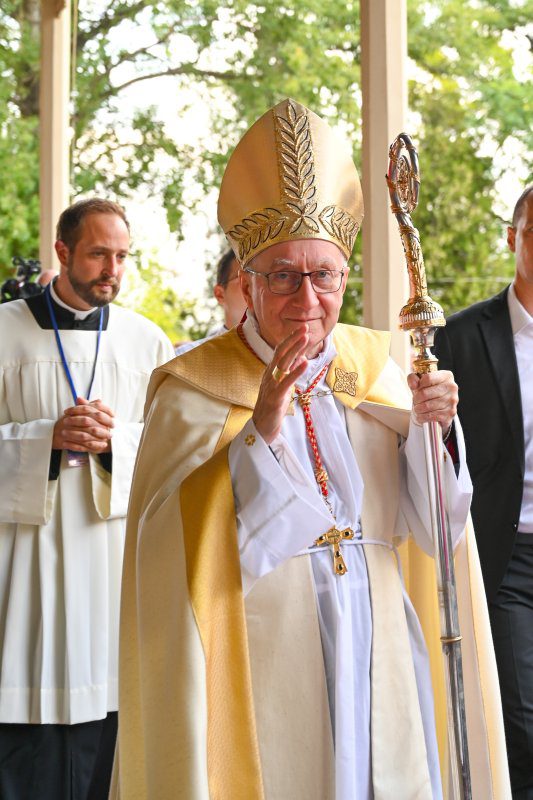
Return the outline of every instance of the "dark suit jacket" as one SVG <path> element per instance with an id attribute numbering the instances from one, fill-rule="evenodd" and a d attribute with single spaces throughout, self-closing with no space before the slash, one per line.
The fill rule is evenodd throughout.
<path id="1" fill-rule="evenodd" d="M 451 316 L 437 334 L 434 351 L 439 360 L 439 368 L 452 370 L 459 388 L 458 414 L 465 436 L 468 468 L 474 485 L 472 515 L 488 601 L 493 599 L 501 582 L 511 555 L 519 519 L 523 488 L 524 464 L 524 440 L 522 410 L 519 380 L 507 299 L 508 286 L 502 293 Z"/>

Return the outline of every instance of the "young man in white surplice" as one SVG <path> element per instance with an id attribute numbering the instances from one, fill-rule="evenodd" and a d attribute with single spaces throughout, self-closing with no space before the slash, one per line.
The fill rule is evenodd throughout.
<path id="1" fill-rule="evenodd" d="M 141 432 L 146 389 L 152 369 L 173 357 L 172 345 L 160 329 L 142 316 L 111 304 L 119 290 L 129 250 L 129 226 L 121 206 L 96 198 L 78 202 L 65 210 L 58 221 L 56 251 L 61 265 L 59 275 L 41 294 L 0 306 L 0 639 L 0 795 L 3 800 L 34 798 L 41 800 L 106 800 L 109 784 L 117 721 L 118 620 L 125 519 L 134 463 Z"/>

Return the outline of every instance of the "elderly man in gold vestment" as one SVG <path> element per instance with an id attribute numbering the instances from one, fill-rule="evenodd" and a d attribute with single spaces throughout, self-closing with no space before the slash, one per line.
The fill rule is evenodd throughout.
<path id="1" fill-rule="evenodd" d="M 396 544 L 411 533 L 426 552 L 432 553 L 421 430 L 423 421 L 436 419 L 455 444 L 456 458 L 445 463 L 451 529 L 456 545 L 465 646 L 467 709 L 476 800 L 509 798 L 495 674 L 485 610 L 475 588 L 480 577 L 475 547 L 464 532 L 471 490 L 456 411 L 457 389 L 450 371 L 405 378 L 389 356 L 389 334 L 337 324 L 348 275 L 347 262 L 363 217 L 362 189 L 351 158 L 322 119 L 298 103 L 287 99 L 261 117 L 244 136 L 229 160 L 220 191 L 219 220 L 240 264 L 240 279 L 248 310 L 245 322 L 179 357 L 154 373 L 147 398 L 145 431 L 138 457 L 130 506 L 123 589 L 120 660 L 120 728 L 114 779 L 114 796 L 127 800 L 432 800 L 446 797 L 439 761 L 427 654 L 420 626 L 399 574 Z"/>

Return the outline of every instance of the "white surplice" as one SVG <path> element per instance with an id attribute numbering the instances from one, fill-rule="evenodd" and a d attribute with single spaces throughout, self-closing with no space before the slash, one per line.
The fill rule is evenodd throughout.
<path id="1" fill-rule="evenodd" d="M 281 433 L 268 448 L 250 420 L 230 446 L 229 460 L 237 512 L 239 543 L 244 594 L 251 592 L 256 581 L 287 559 L 308 551 L 316 539 L 334 524 L 314 478 L 314 461 L 301 408 L 295 403 L 295 414 L 284 417 Z M 312 562 L 335 749 L 335 770 L 336 800 L 371 800 L 372 795 L 370 728 L 370 674 L 372 635 L 372 614 L 366 564 L 362 546 L 346 542 L 341 547 L 348 571 L 343 577 L 334 575 L 331 547 L 313 548 Z M 329 475 L 329 497 L 338 528 L 351 527 L 361 542 L 361 513 L 364 485 L 346 429 L 345 407 L 333 397 L 323 379 L 313 391 L 327 394 L 312 399 L 311 412 L 323 464 Z M 412 421 L 408 437 L 401 450 L 403 496 L 396 534 L 405 535 L 409 529 L 426 552 L 432 552 L 423 447 L 422 428 Z M 419 622 L 405 590 L 404 601 L 434 799 L 440 800 L 442 793 L 434 719 L 431 681 L 426 650 Z M 466 470 L 462 434 L 455 420 L 461 467 L 456 478 L 450 458 L 445 465 L 452 535 L 456 543 L 463 532 L 471 496 L 471 482 Z M 336 354 L 330 336 L 323 350 L 310 364 L 297 385 L 304 390 Z M 252 320 L 247 320 L 243 330 L 253 350 L 267 364 L 274 354 L 255 329 Z M 399 369 L 390 359 L 385 370 Z"/>
<path id="2" fill-rule="evenodd" d="M 107 330 L 103 331 L 91 398 L 103 400 L 116 413 L 112 439 L 112 474 L 106 472 L 97 456 L 90 455 L 88 466 L 68 467 L 63 452 L 58 480 L 48 480 L 54 424 L 73 401 L 52 330 L 41 329 L 23 299 L 3 305 L 0 313 L 0 723 L 75 723 L 99 719 L 117 708 L 118 636 L 119 603 L 125 519 L 134 463 L 141 433 L 145 393 L 152 370 L 174 356 L 170 342 L 158 327 L 142 317 L 118 306 L 110 306 Z M 96 331 L 60 330 L 60 336 L 77 390 L 82 396 L 87 390 L 95 357 Z"/>

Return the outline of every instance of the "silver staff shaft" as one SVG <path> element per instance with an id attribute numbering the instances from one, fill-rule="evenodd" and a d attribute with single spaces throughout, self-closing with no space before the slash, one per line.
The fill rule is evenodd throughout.
<path id="1" fill-rule="evenodd" d="M 442 650 L 444 660 L 447 702 L 448 737 L 450 757 L 452 797 L 466 800 L 472 798 L 469 766 L 462 665 L 461 640 L 458 615 L 452 541 L 447 513 L 444 482 L 442 473 L 443 457 L 442 435 L 440 425 L 434 422 L 424 424 L 424 437 L 428 493 L 431 499 L 433 537 L 436 544 L 435 551 Z"/>
<path id="2" fill-rule="evenodd" d="M 428 490 L 435 555 L 442 649 L 446 684 L 449 756 L 451 769 L 449 792 L 449 800 L 471 800 L 472 794 L 468 750 L 461 647 L 452 541 L 446 503 L 446 496 L 443 472 L 445 456 L 440 425 L 434 422 L 424 424 L 424 439 Z M 419 375 L 437 370 L 437 360 L 431 352 L 436 329 L 445 325 L 443 309 L 429 297 L 419 234 L 412 222 L 410 214 L 416 208 L 420 183 L 417 154 L 409 136 L 402 132 L 390 147 L 387 181 L 391 200 L 391 208 L 398 222 L 409 275 L 410 299 L 400 312 L 400 328 L 410 332 L 416 355 L 412 365 Z"/>

